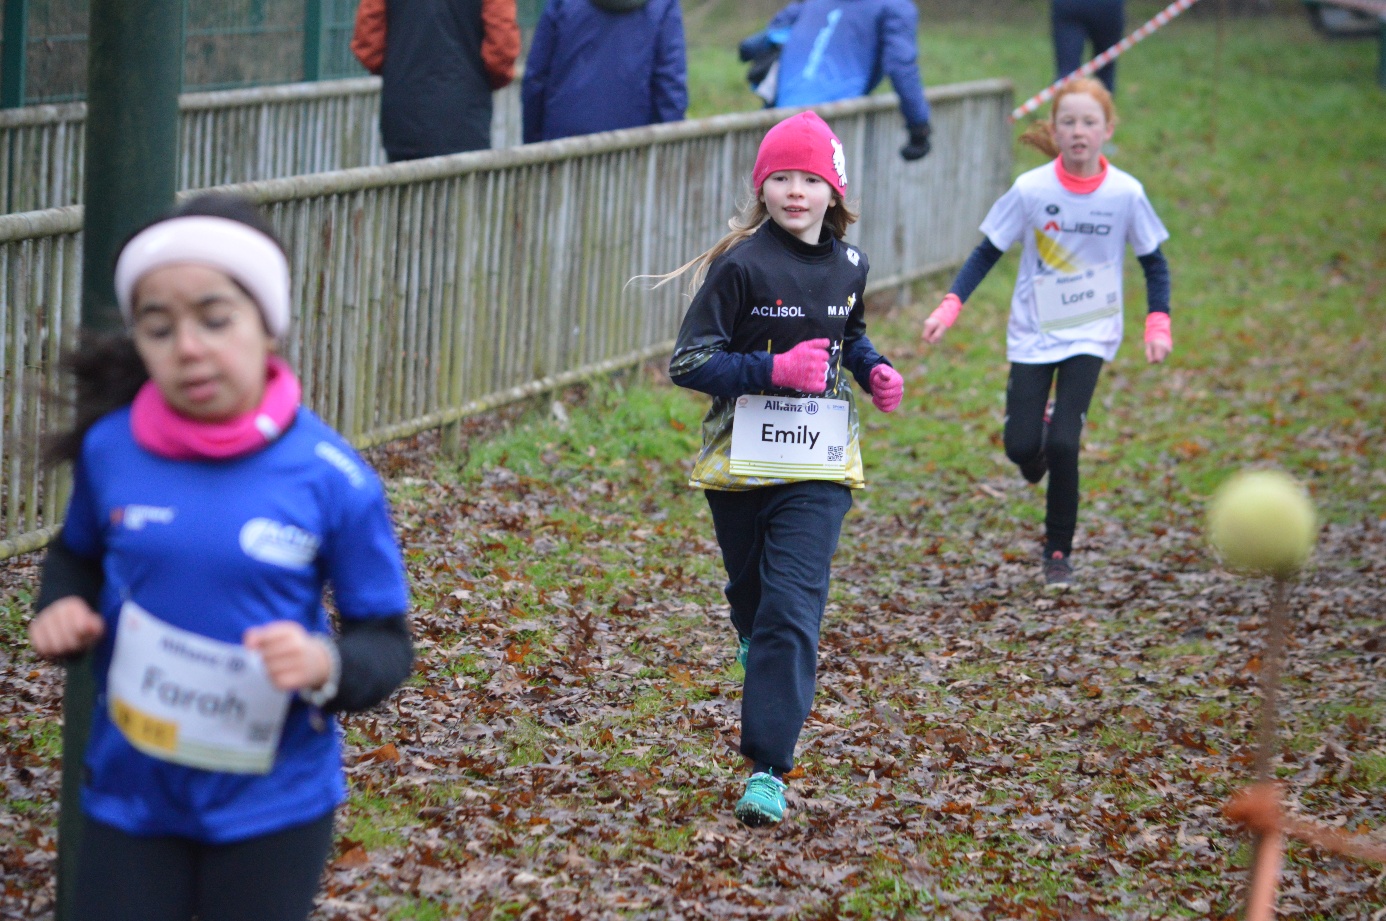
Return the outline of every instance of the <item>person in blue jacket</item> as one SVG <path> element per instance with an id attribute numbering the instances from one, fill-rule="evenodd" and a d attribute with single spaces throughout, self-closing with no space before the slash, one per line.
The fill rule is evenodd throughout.
<path id="1" fill-rule="evenodd" d="M 535 29 L 522 80 L 523 142 L 528 143 L 590 133 L 683 120 L 687 106 L 685 38 L 679 0 L 549 0 Z"/>
<path id="2" fill-rule="evenodd" d="M 739 51 L 743 61 L 765 60 L 779 46 L 779 55 L 770 86 L 763 84 L 756 90 L 773 107 L 812 105 L 867 95 L 887 76 L 898 95 L 908 134 L 908 142 L 899 152 L 906 161 L 921 159 L 931 150 L 930 110 L 919 69 L 917 43 L 918 15 L 912 0 L 798 0 L 775 14 L 765 30 L 742 41 Z"/>
<path id="3" fill-rule="evenodd" d="M 347 796 L 335 712 L 371 708 L 410 674 L 409 593 L 381 482 L 344 439 L 300 403 L 300 382 L 276 351 L 290 324 L 290 275 L 283 249 L 252 205 L 240 198 L 204 194 L 134 235 L 120 251 L 115 288 L 128 331 L 85 342 L 69 360 L 81 396 L 73 429 L 54 436 L 49 457 L 74 461 L 73 489 L 64 524 L 45 559 L 30 639 L 37 654 L 59 660 L 91 651 L 96 690 L 81 793 L 82 824 L 72 921 L 301 921 L 309 915 L 332 844 L 334 811 Z M 330 584 L 341 627 L 332 629 L 322 596 Z"/>

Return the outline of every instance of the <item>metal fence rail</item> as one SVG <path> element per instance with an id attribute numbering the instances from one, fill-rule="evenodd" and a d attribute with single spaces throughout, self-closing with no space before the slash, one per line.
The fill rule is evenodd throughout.
<path id="1" fill-rule="evenodd" d="M 668 352 L 687 304 L 682 284 L 649 291 L 631 277 L 668 271 L 710 246 L 723 233 L 734 204 L 749 195 L 749 176 L 760 138 L 786 111 L 738 114 L 429 160 L 245 184 L 233 188 L 263 204 L 290 251 L 296 318 L 285 352 L 303 380 L 305 402 L 358 446 L 378 443 L 450 422 L 505 402 Z M 849 238 L 871 258 L 873 291 L 961 262 L 977 241 L 976 225 L 1011 178 L 1010 84 L 987 81 L 933 89 L 935 151 L 923 162 L 906 165 L 897 154 L 902 134 L 895 96 L 884 95 L 818 107 L 845 142 L 850 199 L 859 200 L 862 216 Z M 7 282 L 0 290 L 0 352 L 6 365 L 0 399 L 5 415 L 0 452 L 0 557 L 36 548 L 49 538 L 62 513 L 66 481 L 41 473 L 33 439 L 47 424 L 35 389 L 55 386 L 54 358 L 75 332 L 81 211 L 73 208 L 0 218 L 0 254 Z"/>
<path id="2" fill-rule="evenodd" d="M 386 163 L 378 132 L 380 80 L 377 76 L 351 79 L 188 94 L 180 96 L 180 141 L 179 188 L 193 189 Z M 0 213 L 40 210 L 81 203 L 86 103 L 70 103 L 0 110 Z M 493 95 L 492 146 L 497 149 L 517 145 L 521 137 L 521 111 L 518 81 Z"/>

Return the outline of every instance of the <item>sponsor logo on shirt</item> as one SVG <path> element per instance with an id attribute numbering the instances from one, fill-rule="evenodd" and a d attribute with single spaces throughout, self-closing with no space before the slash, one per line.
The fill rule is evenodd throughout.
<path id="1" fill-rule="evenodd" d="M 148 523 L 167 524 L 172 522 L 176 513 L 174 508 L 134 504 L 112 509 L 110 515 L 112 525 L 134 531 L 143 530 Z"/>
<path id="2" fill-rule="evenodd" d="M 312 562 L 321 543 L 318 537 L 298 527 L 264 518 L 254 518 L 244 524 L 239 535 L 240 548 L 250 557 L 259 561 L 286 568 L 301 568 Z"/>
<path id="3" fill-rule="evenodd" d="M 1087 222 L 1077 222 L 1064 226 L 1059 221 L 1051 220 L 1044 225 L 1044 232 L 1057 232 L 1096 235 L 1104 236 L 1110 234 L 1113 227 L 1109 224 L 1095 224 Z"/>
<path id="4" fill-rule="evenodd" d="M 1054 215 L 1059 213 L 1060 207 L 1056 204 L 1051 203 L 1045 207 L 1045 212 L 1050 215 Z"/>
<path id="5" fill-rule="evenodd" d="M 353 487 L 360 488 L 366 483 L 365 475 L 358 465 L 344 452 L 335 446 L 325 441 L 317 444 L 314 450 L 316 455 L 336 468 L 344 474 Z"/>
<path id="6" fill-rule="evenodd" d="M 854 266 L 858 266 L 860 258 L 859 252 L 848 246 L 845 251 L 848 259 L 852 264 Z"/>
<path id="7" fill-rule="evenodd" d="M 795 305 L 784 305 L 782 300 L 777 299 L 774 306 L 767 305 L 752 307 L 751 316 L 773 318 L 804 318 L 805 314 L 803 307 Z"/>

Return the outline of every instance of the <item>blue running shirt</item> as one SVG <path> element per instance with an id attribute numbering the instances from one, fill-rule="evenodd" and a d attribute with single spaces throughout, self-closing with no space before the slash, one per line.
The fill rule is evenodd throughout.
<path id="1" fill-rule="evenodd" d="M 103 417 L 86 434 L 63 532 L 66 547 L 83 557 L 102 560 L 104 579 L 100 608 L 107 630 L 93 653 L 97 695 L 87 752 L 83 807 L 90 817 L 132 834 L 181 836 L 210 843 L 224 843 L 275 832 L 323 816 L 346 798 L 336 720 L 310 720 L 310 707 L 293 695 L 273 768 L 264 775 L 228 773 L 181 766 L 136 751 L 108 719 L 106 686 L 121 604 L 129 599 L 167 624 L 224 642 L 239 643 L 246 628 L 279 620 L 298 621 L 310 632 L 331 632 L 321 596 L 329 583 L 342 618 L 398 617 L 408 609 L 408 589 L 381 482 L 339 435 L 305 408 L 279 440 L 252 454 L 227 460 L 175 461 L 152 454 L 133 441 L 128 407 Z"/>

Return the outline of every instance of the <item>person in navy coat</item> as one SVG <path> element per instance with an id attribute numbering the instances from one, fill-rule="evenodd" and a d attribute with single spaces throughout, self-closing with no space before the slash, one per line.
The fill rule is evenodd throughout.
<path id="1" fill-rule="evenodd" d="M 684 119 L 687 106 L 686 53 L 681 9 L 678 0 L 549 0 L 535 29 L 522 80 L 523 141 L 527 143 Z"/>

